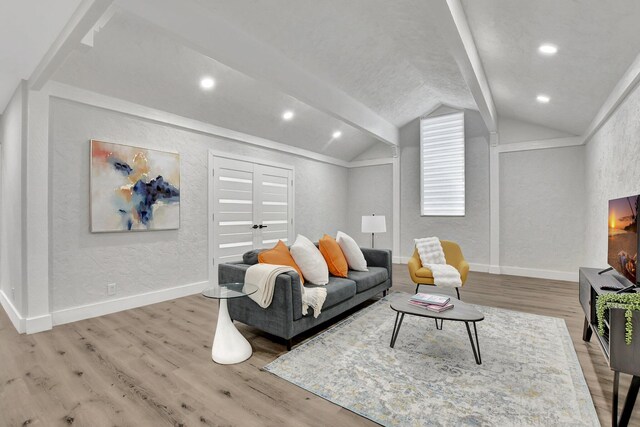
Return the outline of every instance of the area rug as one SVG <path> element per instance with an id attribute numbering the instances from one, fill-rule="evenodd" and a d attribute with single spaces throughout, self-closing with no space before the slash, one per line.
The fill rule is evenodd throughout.
<path id="1" fill-rule="evenodd" d="M 401 426 L 600 426 L 599 421 L 564 320 L 483 306 L 475 307 L 485 314 L 485 320 L 477 324 L 483 365 L 476 365 L 464 323 L 445 321 L 443 330 L 437 330 L 434 320 L 406 315 L 394 349 L 389 346 L 396 313 L 389 307 L 392 298 L 409 298 L 409 294 L 395 293 L 364 309 L 270 363 L 264 369 L 300 387 L 382 425 Z"/>

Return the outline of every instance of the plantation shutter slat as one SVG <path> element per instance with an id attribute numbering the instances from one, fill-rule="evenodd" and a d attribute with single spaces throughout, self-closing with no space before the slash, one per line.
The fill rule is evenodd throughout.
<path id="1" fill-rule="evenodd" d="M 421 216 L 465 216 L 465 158 L 464 113 L 461 112 L 434 117 L 421 119 L 420 126 L 421 193 Z"/>

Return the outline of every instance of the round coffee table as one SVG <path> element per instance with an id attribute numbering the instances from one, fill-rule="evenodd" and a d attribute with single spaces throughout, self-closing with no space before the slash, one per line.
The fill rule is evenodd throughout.
<path id="1" fill-rule="evenodd" d="M 484 320 L 484 315 L 473 307 L 459 300 L 448 295 L 436 294 L 432 294 L 451 298 L 449 302 L 455 306 L 440 313 L 431 311 L 409 303 L 406 296 L 392 300 L 391 307 L 397 313 L 391 340 L 390 347 L 394 348 L 405 314 L 435 319 L 437 329 L 441 331 L 444 320 L 463 322 L 466 327 L 473 352 L 476 363 L 482 364 L 476 322 Z M 470 323 L 472 323 L 475 337 L 475 343 L 471 332 Z"/>
<path id="2" fill-rule="evenodd" d="M 236 328 L 233 323 L 228 312 L 227 301 L 228 299 L 245 297 L 257 292 L 258 288 L 254 286 L 241 283 L 228 283 L 210 288 L 202 292 L 203 297 L 219 300 L 219 309 L 216 328 L 212 346 L 212 360 L 217 363 L 222 364 L 233 364 L 242 362 L 248 359 L 252 354 L 252 348 L 250 344 Z"/>

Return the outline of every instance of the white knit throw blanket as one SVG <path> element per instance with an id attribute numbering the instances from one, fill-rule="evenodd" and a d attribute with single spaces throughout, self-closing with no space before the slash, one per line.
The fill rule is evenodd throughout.
<path id="1" fill-rule="evenodd" d="M 248 296 L 253 300 L 261 307 L 265 308 L 269 307 L 272 301 L 276 280 L 278 275 L 286 272 L 296 271 L 288 266 L 284 266 L 258 263 L 248 268 L 245 277 L 245 285 L 249 284 L 257 287 L 258 291 Z M 327 295 L 327 291 L 324 287 L 307 288 L 301 284 L 302 306 L 302 314 L 306 316 L 309 307 L 313 308 L 315 319 L 319 316 Z"/>
<path id="2" fill-rule="evenodd" d="M 453 266 L 446 264 L 446 260 L 444 254 L 440 241 L 437 237 L 429 237 L 427 238 L 415 239 L 415 245 L 421 260 L 422 266 L 428 268 L 433 273 L 434 283 L 436 286 L 457 287 L 462 286 L 461 278 L 458 270 Z"/>

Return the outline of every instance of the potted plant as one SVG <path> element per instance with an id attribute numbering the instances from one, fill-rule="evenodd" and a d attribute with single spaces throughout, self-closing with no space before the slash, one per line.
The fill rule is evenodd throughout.
<path id="1" fill-rule="evenodd" d="M 625 341 L 627 345 L 630 345 L 632 341 L 633 327 L 633 311 L 640 311 L 640 293 L 629 293 L 621 294 L 611 293 L 598 296 L 596 306 L 596 310 L 598 325 L 598 331 L 600 335 L 604 335 L 604 319 L 606 310 L 614 308 L 615 309 L 621 309 L 625 310 Z"/>

